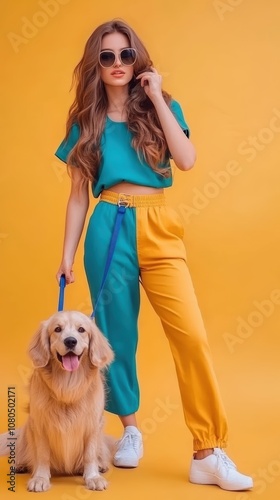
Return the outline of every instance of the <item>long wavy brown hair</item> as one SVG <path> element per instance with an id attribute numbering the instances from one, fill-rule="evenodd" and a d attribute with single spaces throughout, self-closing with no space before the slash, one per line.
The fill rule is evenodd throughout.
<path id="1" fill-rule="evenodd" d="M 155 108 L 138 81 L 134 78 L 142 72 L 150 70 L 153 64 L 145 47 L 132 28 L 121 20 L 116 19 L 105 23 L 96 28 L 87 41 L 82 59 L 74 69 L 72 85 L 76 87 L 76 93 L 74 101 L 69 110 L 66 128 L 66 139 L 68 136 L 71 128 L 74 123 L 78 124 L 80 131 L 79 139 L 69 155 L 67 161 L 68 165 L 80 166 L 83 178 L 95 182 L 102 155 L 100 144 L 102 133 L 104 129 L 108 106 L 108 101 L 105 87 L 100 76 L 99 56 L 102 39 L 105 35 L 117 32 L 125 34 L 129 41 L 129 46 L 136 49 L 137 57 L 134 67 L 134 75 L 129 84 L 128 98 L 126 103 L 127 125 L 133 136 L 132 144 L 140 159 L 142 158 L 156 171 L 165 176 L 170 176 L 169 168 L 160 168 L 159 164 L 166 159 L 168 148 Z M 165 101 L 169 104 L 171 99 L 170 95 L 162 91 Z"/>

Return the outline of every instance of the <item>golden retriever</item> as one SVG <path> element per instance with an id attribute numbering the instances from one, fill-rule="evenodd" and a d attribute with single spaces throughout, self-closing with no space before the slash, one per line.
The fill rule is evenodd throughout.
<path id="1" fill-rule="evenodd" d="M 108 470 L 112 448 L 103 433 L 104 387 L 101 369 L 107 367 L 113 359 L 113 353 L 107 341 L 95 324 L 94 320 L 81 313 L 74 311 L 56 313 L 42 324 L 31 340 L 29 354 L 35 368 L 30 381 L 30 393 L 29 416 L 25 425 L 16 431 L 16 469 L 30 471 L 32 475 L 27 485 L 28 491 L 39 492 L 49 490 L 51 474 L 83 474 L 86 487 L 91 490 L 104 490 L 107 486 L 107 480 L 99 473 Z M 8 433 L 0 435 L 0 455 L 8 455 L 7 439 Z"/>

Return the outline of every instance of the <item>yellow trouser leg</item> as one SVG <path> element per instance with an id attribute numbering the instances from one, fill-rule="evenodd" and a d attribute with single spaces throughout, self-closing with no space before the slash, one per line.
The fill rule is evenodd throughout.
<path id="1" fill-rule="evenodd" d="M 138 209 L 138 253 L 141 272 L 141 281 L 151 303 L 161 320 L 171 348 L 176 368 L 186 422 L 193 436 L 195 450 L 216 447 L 225 447 L 227 443 L 227 423 L 212 363 L 211 355 L 203 322 L 186 262 L 185 248 L 181 239 L 182 229 L 178 220 L 167 207 L 156 207 L 144 212 L 144 209 Z"/>

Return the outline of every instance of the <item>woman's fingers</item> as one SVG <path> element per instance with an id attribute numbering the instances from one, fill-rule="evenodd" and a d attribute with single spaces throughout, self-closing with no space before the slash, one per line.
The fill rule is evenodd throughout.
<path id="1" fill-rule="evenodd" d="M 58 283 L 60 283 L 60 279 L 63 274 L 65 275 L 65 278 L 66 284 L 70 284 L 74 282 L 75 280 L 75 278 L 74 273 L 72 269 L 68 269 L 66 268 L 64 269 L 60 269 L 56 275 L 56 280 L 57 278 Z"/>
<path id="2" fill-rule="evenodd" d="M 158 73 L 156 69 L 152 67 L 150 71 L 146 71 L 142 73 L 139 74 L 135 79 L 140 80 L 140 84 L 144 89 L 146 93 L 151 99 L 162 92 L 161 87 L 162 81 L 162 77 Z"/>

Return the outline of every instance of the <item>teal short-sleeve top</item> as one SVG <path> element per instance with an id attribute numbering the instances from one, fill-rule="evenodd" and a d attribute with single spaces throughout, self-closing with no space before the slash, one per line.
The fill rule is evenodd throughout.
<path id="1" fill-rule="evenodd" d="M 172 183 L 171 167 L 169 158 L 162 164 L 158 167 L 166 168 L 170 168 L 170 176 L 166 177 L 156 172 L 146 163 L 144 159 L 140 159 L 136 151 L 131 144 L 132 138 L 132 134 L 128 129 L 127 122 L 117 122 L 113 121 L 107 116 L 103 133 L 101 139 L 101 147 L 102 159 L 97 174 L 97 178 L 92 187 L 93 194 L 96 199 L 99 196 L 103 189 L 107 189 L 121 182 L 126 182 L 146 186 L 158 188 L 163 188 L 170 187 Z M 75 123 L 70 130 L 68 137 L 62 141 L 55 154 L 59 159 L 66 163 L 69 154 L 79 139 L 80 133 L 79 126 Z M 173 99 L 170 104 L 170 108 L 181 127 L 189 138 L 189 128 L 185 120 L 180 104 Z"/>

